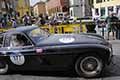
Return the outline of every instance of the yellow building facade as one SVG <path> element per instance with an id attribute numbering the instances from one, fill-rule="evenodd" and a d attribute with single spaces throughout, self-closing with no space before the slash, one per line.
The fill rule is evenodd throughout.
<path id="1" fill-rule="evenodd" d="M 16 11 L 19 13 L 20 17 L 24 16 L 26 13 L 27 12 L 31 13 L 30 12 L 30 4 L 29 0 L 18 0 L 16 8 Z"/>
<path id="2" fill-rule="evenodd" d="M 120 0 L 94 0 L 93 4 L 94 6 L 94 12 L 93 12 L 95 16 L 95 13 L 100 13 L 98 14 L 102 17 L 104 17 L 108 16 L 109 12 L 119 13 L 118 12 L 118 11 L 120 7 Z"/>

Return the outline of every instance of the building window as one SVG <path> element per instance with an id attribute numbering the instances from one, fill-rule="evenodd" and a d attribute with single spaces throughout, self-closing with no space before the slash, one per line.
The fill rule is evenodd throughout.
<path id="1" fill-rule="evenodd" d="M 105 7 L 102 7 L 100 11 L 101 12 L 101 16 L 105 16 Z"/>
<path id="2" fill-rule="evenodd" d="M 96 3 L 101 3 L 103 1 L 101 0 L 96 0 Z"/>

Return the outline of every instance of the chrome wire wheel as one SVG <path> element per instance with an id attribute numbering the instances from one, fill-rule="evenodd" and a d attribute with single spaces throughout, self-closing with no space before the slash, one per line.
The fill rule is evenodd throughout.
<path id="1" fill-rule="evenodd" d="M 98 77 L 96 76 L 100 75 L 101 71 L 102 73 L 103 65 L 102 60 L 100 58 L 93 56 L 86 56 L 86 57 L 78 59 L 78 60 L 75 66 L 75 69 L 78 75 L 82 75 L 84 77 Z"/>

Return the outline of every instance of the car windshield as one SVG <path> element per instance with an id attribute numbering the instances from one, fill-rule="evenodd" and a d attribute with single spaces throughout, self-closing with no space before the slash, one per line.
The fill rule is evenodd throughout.
<path id="1" fill-rule="evenodd" d="M 37 43 L 41 40 L 47 37 L 49 37 L 50 34 L 47 32 L 39 28 L 38 28 L 31 30 L 28 34 L 34 42 L 35 43 Z"/>

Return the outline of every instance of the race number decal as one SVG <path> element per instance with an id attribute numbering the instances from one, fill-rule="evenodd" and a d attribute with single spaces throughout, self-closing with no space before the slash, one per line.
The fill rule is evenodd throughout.
<path id="1" fill-rule="evenodd" d="M 69 37 L 66 37 L 59 39 L 60 42 L 65 43 L 71 43 L 75 41 L 75 38 Z"/>
<path id="2" fill-rule="evenodd" d="M 13 64 L 19 65 L 23 65 L 25 62 L 25 58 L 23 54 L 19 53 L 13 53 L 15 54 L 10 54 L 10 59 Z"/>

